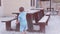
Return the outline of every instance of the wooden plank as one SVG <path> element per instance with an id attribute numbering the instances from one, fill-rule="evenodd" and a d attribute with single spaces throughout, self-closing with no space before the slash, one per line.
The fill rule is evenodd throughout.
<path id="1" fill-rule="evenodd" d="M 43 16 L 41 20 L 37 21 L 40 23 L 41 22 L 42 23 L 46 23 L 47 19 L 48 21 L 49 16 Z"/>

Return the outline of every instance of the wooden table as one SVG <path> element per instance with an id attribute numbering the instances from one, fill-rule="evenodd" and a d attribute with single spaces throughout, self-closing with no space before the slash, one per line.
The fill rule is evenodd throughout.
<path id="1" fill-rule="evenodd" d="M 13 12 L 12 14 L 16 14 L 17 15 L 17 19 L 18 21 L 18 17 L 20 12 L 14 12 L 16 13 Z"/>
<path id="2" fill-rule="evenodd" d="M 40 18 L 41 18 L 40 12 L 42 15 L 44 15 L 43 11 L 44 10 L 31 10 L 27 12 L 27 16 L 25 17 L 27 17 L 28 27 L 28 31 L 33 31 L 33 25 L 32 21 L 35 20 L 36 22 L 36 24 L 39 19 Z M 18 14 L 20 13 L 16 12 L 18 13 L 15 12 L 12 14 L 16 14 L 18 18 Z M 42 13 L 43 13 L 43 14 L 42 14 Z"/>
<path id="3" fill-rule="evenodd" d="M 31 10 L 27 12 L 27 16 L 25 17 L 27 17 L 28 27 L 28 31 L 33 31 L 33 23 L 32 22 L 33 18 L 33 14 L 39 11 L 37 10 Z M 17 18 L 20 12 L 15 12 L 11 14 L 16 14 L 17 16 Z M 19 29 L 19 25 L 15 25 L 17 26 L 15 27 Z M 18 18 L 17 19 L 18 21 Z"/>

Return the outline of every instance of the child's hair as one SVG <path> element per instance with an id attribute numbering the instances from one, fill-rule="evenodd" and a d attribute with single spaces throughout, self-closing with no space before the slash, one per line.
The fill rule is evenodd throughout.
<path id="1" fill-rule="evenodd" d="M 20 7 L 19 10 L 20 12 L 24 11 L 24 7 Z"/>

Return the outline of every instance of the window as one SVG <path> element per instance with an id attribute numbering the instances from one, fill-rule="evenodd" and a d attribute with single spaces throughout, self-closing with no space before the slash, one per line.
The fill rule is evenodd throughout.
<path id="1" fill-rule="evenodd" d="M 40 8 L 40 0 L 36 0 L 36 8 Z"/>
<path id="2" fill-rule="evenodd" d="M 31 0 L 31 7 L 38 8 L 42 7 L 42 5 L 41 1 L 50 1 L 48 0 Z"/>
<path id="3" fill-rule="evenodd" d="M 40 8 L 40 3 L 41 5 L 40 1 L 41 0 L 31 0 L 31 7 Z"/>
<path id="4" fill-rule="evenodd" d="M 31 5 L 32 7 L 35 6 L 35 0 L 31 0 Z"/>

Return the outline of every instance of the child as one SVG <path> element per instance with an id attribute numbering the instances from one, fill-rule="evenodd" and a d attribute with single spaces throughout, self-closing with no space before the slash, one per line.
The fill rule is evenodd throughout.
<path id="1" fill-rule="evenodd" d="M 22 32 L 22 34 L 26 34 L 26 30 L 28 29 L 27 25 L 26 14 L 28 13 L 25 12 L 23 7 L 20 7 L 19 9 L 20 13 L 18 17 L 18 21 L 20 24 L 20 32 Z"/>

